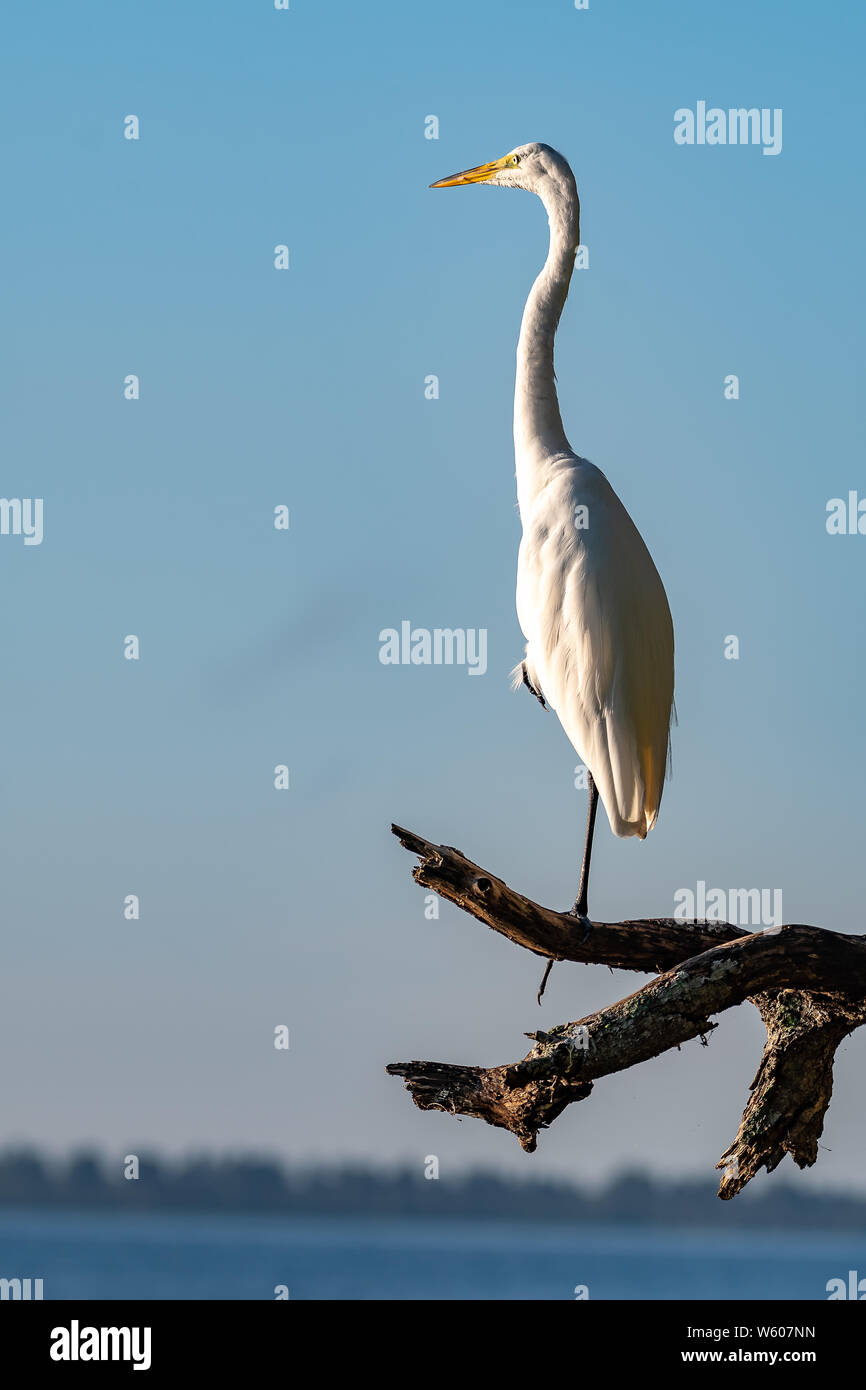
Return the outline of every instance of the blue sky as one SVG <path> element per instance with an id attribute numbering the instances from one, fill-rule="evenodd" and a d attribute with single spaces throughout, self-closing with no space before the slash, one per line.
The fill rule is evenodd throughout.
<path id="1" fill-rule="evenodd" d="M 562 413 L 573 446 L 605 470 L 644 534 L 666 585 L 676 628 L 678 726 L 660 823 L 646 842 L 616 841 L 600 819 L 590 909 L 599 918 L 668 914 L 682 886 L 781 888 L 785 919 L 861 929 L 865 536 L 827 536 L 826 501 L 866 487 L 862 448 L 862 15 L 847 6 L 659 3 L 406 4 L 200 3 L 21 7 L 6 24 L 0 104 L 5 142 L 4 495 L 45 498 L 43 545 L 0 536 L 7 603 L 2 606 L 4 989 L 4 1136 L 60 1148 L 90 1140 L 111 1151 L 262 1148 L 288 1156 L 491 1165 L 596 1179 L 626 1163 L 707 1174 L 735 1132 L 763 1035 L 749 1006 L 725 1016 L 707 1052 L 696 1045 L 606 1082 L 559 1121 L 530 1160 L 507 1135 L 416 1111 L 384 1065 L 410 1056 L 492 1064 L 522 1055 L 525 1030 L 579 1016 L 634 989 L 639 978 L 559 965 L 537 1010 L 538 963 L 447 907 L 430 923 L 390 820 L 452 844 L 540 901 L 564 906 L 574 898 L 585 805 L 572 783 L 576 757 L 556 722 L 507 680 L 523 649 L 512 600 L 518 540 L 510 424 L 513 359 L 523 300 L 547 247 L 543 210 L 531 196 L 477 187 L 430 193 L 430 181 L 538 138 L 564 151 L 577 175 L 590 268 L 576 274 L 556 353 Z M 783 108 L 783 152 L 674 145 L 674 111 L 697 103 Z M 416 625 L 488 629 L 488 671 L 380 665 L 378 632 L 406 618 Z M 843 1047 L 820 1167 L 800 1181 L 862 1184 L 861 1038 Z M 291 767 L 291 791 L 273 790 L 274 764 Z M 125 894 L 141 895 L 141 920 L 123 920 Z M 288 1055 L 271 1047 L 278 1023 L 292 1030 Z M 141 660 L 123 660 L 125 634 L 140 636 Z M 273 269 L 274 245 L 290 246 L 291 270 Z M 140 375 L 141 400 L 123 399 L 126 374 Z M 292 510 L 287 534 L 271 526 L 278 503 Z M 126 114 L 140 116 L 141 139 L 122 138 Z M 740 376 L 740 400 L 723 399 L 726 374 Z M 740 637 L 740 660 L 723 659 L 726 635 Z M 439 400 L 424 399 L 427 375 L 440 377 Z"/>

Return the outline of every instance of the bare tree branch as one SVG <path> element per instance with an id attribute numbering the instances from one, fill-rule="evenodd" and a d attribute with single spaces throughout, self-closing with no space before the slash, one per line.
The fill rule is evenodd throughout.
<path id="1" fill-rule="evenodd" d="M 855 1028 L 866 1022 L 866 1002 L 831 994 L 784 989 L 753 997 L 767 1028 L 767 1040 L 736 1139 L 715 1166 L 724 1170 L 719 1195 L 730 1199 L 763 1167 L 773 1172 L 787 1151 L 801 1169 L 814 1164 L 833 1085 L 833 1063 L 837 1046 Z"/>
<path id="2" fill-rule="evenodd" d="M 771 1171 L 788 1151 L 801 1168 L 814 1162 L 832 1086 L 832 1061 L 841 1039 L 866 1020 L 866 939 L 797 924 L 750 934 L 726 924 L 659 919 L 593 924 L 589 939 L 571 916 L 538 906 L 448 846 L 438 846 L 395 826 L 402 844 L 422 858 L 414 877 L 515 943 L 543 957 L 661 973 L 634 994 L 583 1019 L 531 1035 L 535 1045 L 521 1061 L 489 1069 L 418 1061 L 390 1064 L 388 1073 L 401 1076 L 418 1107 L 477 1117 L 514 1133 L 526 1151 L 535 1151 L 538 1132 L 553 1122 L 567 1105 L 588 1097 L 595 1080 L 653 1057 L 698 1036 L 705 1041 L 715 1026 L 710 1017 L 752 998 L 769 1030 L 764 1055 L 736 1139 L 717 1166 L 725 1168 L 719 1195 L 733 1197 L 762 1165 Z"/>
<path id="3" fill-rule="evenodd" d="M 658 973 L 705 949 L 749 934 L 726 923 L 685 921 L 671 918 L 634 920 L 615 923 L 593 922 L 592 934 L 584 943 L 581 925 L 572 915 L 543 907 L 509 888 L 502 880 L 479 867 L 454 848 L 432 843 L 394 824 L 391 828 L 403 846 L 420 857 L 421 861 L 413 870 L 413 878 L 520 946 L 546 958 L 596 964 L 646 973 Z"/>

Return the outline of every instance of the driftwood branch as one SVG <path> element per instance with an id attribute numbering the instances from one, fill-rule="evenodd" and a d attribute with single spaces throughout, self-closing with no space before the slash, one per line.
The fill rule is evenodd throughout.
<path id="1" fill-rule="evenodd" d="M 767 1043 L 736 1138 L 717 1166 L 724 1169 L 719 1195 L 733 1197 L 762 1166 L 772 1172 L 787 1151 L 801 1168 L 814 1163 L 832 1088 L 832 1061 L 840 1041 L 866 1020 L 866 938 L 795 924 L 751 934 L 725 923 L 653 919 L 593 924 L 588 939 L 572 916 L 539 906 L 450 847 L 438 846 L 394 825 L 400 843 L 421 858 L 413 873 L 417 882 L 441 895 L 514 943 L 543 957 L 652 973 L 657 976 L 632 995 L 583 1019 L 529 1035 L 535 1044 L 522 1060 L 490 1069 L 419 1061 L 389 1065 L 388 1073 L 402 1077 L 417 1106 L 475 1117 L 512 1132 L 527 1151 L 535 1150 L 538 1132 L 552 1123 L 567 1105 L 588 1097 L 595 1081 L 699 1037 L 705 1041 L 715 1026 L 711 1017 L 750 998 L 767 1026 Z"/>

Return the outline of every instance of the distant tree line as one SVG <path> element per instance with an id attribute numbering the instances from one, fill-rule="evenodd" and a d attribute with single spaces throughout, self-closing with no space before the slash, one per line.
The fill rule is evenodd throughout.
<path id="1" fill-rule="evenodd" d="M 487 1172 L 471 1172 L 429 1180 L 420 1172 L 354 1165 L 292 1168 L 266 1158 L 192 1158 L 175 1162 L 144 1154 L 137 1156 L 138 1177 L 123 1177 L 136 1166 L 119 1159 L 110 1164 L 96 1152 L 80 1152 L 58 1162 L 32 1149 L 16 1148 L 0 1153 L 0 1204 L 4 1207 L 128 1211 L 162 1210 L 376 1217 L 433 1217 L 668 1226 L 778 1227 L 866 1230 L 866 1198 L 838 1193 L 805 1192 L 783 1184 L 770 1186 L 733 1204 L 717 1200 L 714 1183 L 654 1179 L 636 1171 L 623 1173 L 598 1192 L 590 1192 L 568 1182 L 549 1179 L 526 1181 Z"/>

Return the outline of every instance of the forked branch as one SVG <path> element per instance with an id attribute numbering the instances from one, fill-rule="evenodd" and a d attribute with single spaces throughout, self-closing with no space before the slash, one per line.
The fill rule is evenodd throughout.
<path id="1" fill-rule="evenodd" d="M 752 998 L 768 1029 L 767 1043 L 737 1137 L 717 1166 L 725 1169 L 719 1195 L 733 1197 L 762 1165 L 771 1171 L 788 1151 L 801 1168 L 814 1163 L 832 1088 L 832 1061 L 841 1039 L 866 1020 L 866 939 L 803 925 L 791 925 L 751 934 L 724 923 L 654 919 L 594 924 L 587 940 L 573 917 L 535 904 L 449 846 L 438 846 L 394 825 L 393 832 L 421 861 L 413 871 L 415 879 L 524 948 L 544 957 L 653 973 L 657 976 L 629 997 L 582 1019 L 530 1035 L 535 1044 L 522 1060 L 489 1069 L 418 1061 L 390 1064 L 388 1073 L 402 1077 L 417 1106 L 471 1116 L 513 1132 L 525 1150 L 535 1150 L 538 1132 L 553 1122 L 567 1105 L 588 1097 L 596 1080 L 658 1055 L 696 1037 L 705 1040 L 715 1026 L 712 1016 Z"/>

